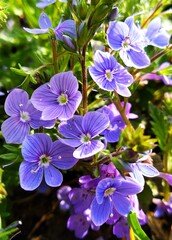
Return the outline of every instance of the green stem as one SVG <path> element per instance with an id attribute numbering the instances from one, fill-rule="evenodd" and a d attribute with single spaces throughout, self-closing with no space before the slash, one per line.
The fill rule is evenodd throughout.
<path id="1" fill-rule="evenodd" d="M 159 8 L 163 6 L 162 1 L 159 1 L 157 5 L 154 9 L 154 10 L 151 14 L 143 23 L 141 27 L 142 28 L 150 21 L 155 14 Z"/>
<path id="2" fill-rule="evenodd" d="M 58 72 L 58 68 L 57 64 L 58 60 L 57 61 L 58 57 L 57 52 L 56 39 L 52 38 L 51 40 L 52 52 L 53 56 L 53 60 L 54 72 L 57 73 Z"/>
<path id="3" fill-rule="evenodd" d="M 152 63 L 159 58 L 166 54 L 172 50 L 172 44 L 170 45 L 164 50 L 163 50 L 155 55 L 151 58 L 151 63 Z M 136 70 L 132 72 L 133 77 L 135 78 L 135 82 L 139 80 L 140 78 L 140 76 L 135 77 L 136 74 L 142 70 L 140 69 L 136 69 Z"/>
<path id="4" fill-rule="evenodd" d="M 115 105 L 117 109 L 121 115 L 126 125 L 133 131 L 135 131 L 135 130 L 132 125 L 128 118 L 126 117 L 125 110 L 121 105 L 121 104 L 118 94 L 114 91 L 115 96 L 116 98 L 114 102 Z"/>
<path id="5" fill-rule="evenodd" d="M 168 165 L 170 155 L 169 151 L 166 151 L 163 155 L 164 170 L 165 173 L 168 173 L 169 172 Z M 164 193 L 164 199 L 167 201 L 169 201 L 169 197 L 170 189 L 169 184 L 165 181 L 164 180 L 164 185 L 163 189 Z"/>
<path id="6" fill-rule="evenodd" d="M 52 66 L 54 64 L 50 63 L 46 63 L 48 64 L 44 64 L 34 70 L 34 72 L 36 72 L 40 70 L 49 66 Z"/>
<path id="7" fill-rule="evenodd" d="M 83 100 L 82 98 L 83 110 L 83 116 L 87 111 L 87 76 L 86 61 L 86 51 L 87 45 L 84 45 L 82 49 L 82 58 L 81 62 L 82 74 L 82 94 Z"/>

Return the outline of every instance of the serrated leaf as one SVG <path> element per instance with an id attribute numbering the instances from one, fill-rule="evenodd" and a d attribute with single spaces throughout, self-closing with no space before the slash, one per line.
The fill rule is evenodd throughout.
<path id="1" fill-rule="evenodd" d="M 136 213 L 131 211 L 128 215 L 127 219 L 128 221 L 129 226 L 133 229 L 134 234 L 137 238 L 139 240 L 150 240 L 148 236 L 146 234 L 141 227 L 136 215 Z"/>
<path id="2" fill-rule="evenodd" d="M 163 150 L 165 150 L 167 143 L 168 132 L 169 124 L 167 120 L 167 118 L 166 114 L 162 110 L 155 106 L 151 103 L 149 103 L 149 111 L 151 118 L 152 116 L 151 126 L 152 124 L 152 129 L 157 138 L 159 143 L 159 147 Z"/>

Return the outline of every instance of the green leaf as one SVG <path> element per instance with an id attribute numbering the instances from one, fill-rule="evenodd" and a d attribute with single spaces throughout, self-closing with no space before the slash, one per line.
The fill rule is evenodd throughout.
<path id="1" fill-rule="evenodd" d="M 131 211 L 128 215 L 127 219 L 128 221 L 129 226 L 133 229 L 134 234 L 137 238 L 139 240 L 150 240 L 148 236 L 146 234 L 141 227 L 136 215 L 136 213 Z"/>
<path id="2" fill-rule="evenodd" d="M 172 73 L 172 65 L 169 66 L 159 71 L 158 72 L 159 75 L 171 75 Z"/>
<path id="3" fill-rule="evenodd" d="M 10 151 L 11 152 L 18 152 L 19 151 L 18 147 L 4 144 L 3 147 Z"/>
<path id="4" fill-rule="evenodd" d="M 10 67 L 10 70 L 18 75 L 25 76 L 27 76 L 27 74 L 22 68 L 18 69 L 16 68 Z"/>
<path id="5" fill-rule="evenodd" d="M 165 150 L 167 145 L 168 132 L 169 124 L 167 120 L 167 118 L 166 114 L 162 110 L 155 106 L 151 103 L 149 103 L 149 111 L 151 118 L 152 116 L 151 126 L 152 124 L 152 129 L 157 138 L 159 143 L 159 147 L 163 150 Z"/>
<path id="6" fill-rule="evenodd" d="M 1 153 L 0 158 L 7 160 L 15 160 L 17 158 L 18 154 L 14 153 L 4 153 L 6 154 L 2 154 Z"/>

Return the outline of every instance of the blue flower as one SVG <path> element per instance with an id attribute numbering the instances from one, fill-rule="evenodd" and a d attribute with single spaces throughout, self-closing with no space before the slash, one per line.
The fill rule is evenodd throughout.
<path id="1" fill-rule="evenodd" d="M 127 163 L 120 160 L 119 160 L 126 170 L 130 172 L 128 173 L 135 179 L 143 186 L 144 186 L 145 182 L 143 175 L 144 176 L 153 178 L 152 177 L 160 176 L 158 175 L 160 174 L 159 172 L 152 164 L 152 160 L 149 155 L 151 153 L 148 151 L 143 154 L 140 154 L 139 152 L 139 157 L 137 161 L 133 163 Z"/>
<path id="2" fill-rule="evenodd" d="M 73 116 L 81 101 L 82 97 L 81 93 L 78 90 L 78 82 L 76 78 L 73 74 L 72 71 L 64 72 L 57 74 L 52 77 L 49 83 L 46 83 L 41 86 L 34 91 L 31 98 L 31 101 L 35 108 L 41 111 L 42 111 L 42 119 L 45 120 L 50 120 L 56 118 L 60 119 L 61 120 L 66 120 L 72 117 L 74 117 Z"/>
<path id="3" fill-rule="evenodd" d="M 148 28 L 143 30 L 144 32 L 144 42 L 145 46 L 151 45 L 157 47 L 161 48 L 165 48 L 168 44 L 169 46 L 170 35 L 166 32 L 164 28 L 161 27 L 161 19 L 158 17 L 154 19 L 149 23 Z"/>
<path id="4" fill-rule="evenodd" d="M 55 3 L 57 1 L 55 0 L 42 0 L 36 4 L 36 7 L 40 8 L 44 8 L 51 4 Z"/>
<path id="5" fill-rule="evenodd" d="M 128 197 L 128 195 L 138 194 L 141 190 L 142 192 L 142 188 L 139 184 L 139 183 L 128 177 L 124 178 L 106 178 L 100 181 L 97 186 L 96 191 L 96 195 L 91 204 L 91 218 L 93 222 L 96 226 L 99 226 L 106 222 L 109 218 L 111 213 L 113 213 L 113 209 L 114 209 L 120 214 L 123 216 L 127 216 L 130 211 L 132 210 L 132 206 L 130 201 Z"/>
<path id="6" fill-rule="evenodd" d="M 4 137 L 7 143 L 13 143 L 18 144 L 22 143 L 26 136 L 29 135 L 30 129 L 30 127 L 34 129 L 37 129 L 42 126 L 43 127 L 53 127 L 55 123 L 55 120 L 47 121 L 41 120 L 41 111 L 38 111 L 32 104 L 29 99 L 28 93 L 23 90 L 19 89 L 16 88 L 11 91 L 7 97 L 5 103 L 5 110 L 6 114 L 10 116 L 10 117 L 3 122 L 1 126 L 2 134 Z"/>
<path id="7" fill-rule="evenodd" d="M 111 103 L 113 104 L 111 104 L 107 106 L 101 107 L 103 108 L 98 109 L 98 111 L 104 113 L 108 115 L 110 123 L 107 129 L 106 129 L 100 134 L 103 135 L 104 135 L 106 141 L 109 142 L 117 142 L 119 139 L 121 131 L 125 127 L 125 123 L 122 117 L 116 108 L 115 104 Z M 131 105 L 130 103 L 127 103 L 125 107 L 125 113 L 128 119 L 133 119 L 138 117 L 136 114 L 130 113 Z M 122 102 L 121 104 L 123 107 L 124 103 L 124 102 Z"/>
<path id="8" fill-rule="evenodd" d="M 99 50 L 97 50 L 94 57 L 94 66 L 89 67 L 89 72 L 93 80 L 97 83 L 100 88 L 109 91 L 115 91 L 122 96 L 127 97 L 131 96 L 131 94 L 128 88 L 133 82 L 134 80 L 132 76 L 122 65 L 118 63 L 114 57 L 107 52 L 103 52 Z"/>
<path id="9" fill-rule="evenodd" d="M 126 66 L 138 68 L 144 68 L 150 65 L 150 60 L 148 56 L 146 54 L 144 50 L 143 38 L 141 30 L 137 28 L 137 27 L 134 23 L 134 19 L 133 17 L 129 17 L 124 21 L 126 22 L 120 22 L 114 21 L 116 22 L 111 22 L 107 31 L 107 40 L 110 47 L 115 50 L 119 50 L 119 53 L 121 58 L 126 65 Z"/>
<path id="10" fill-rule="evenodd" d="M 55 35 L 57 40 L 63 41 L 64 40 L 63 37 L 66 41 L 66 34 L 74 38 L 76 38 L 76 23 L 72 20 L 69 19 L 59 23 L 58 26 L 54 29 L 53 27 L 50 19 L 46 13 L 42 12 L 40 15 L 39 20 L 39 27 L 41 28 L 33 28 L 35 29 L 25 28 L 26 27 L 22 28 L 29 33 L 34 34 L 42 34 L 49 33 L 49 28 L 53 29 Z"/>
<path id="11" fill-rule="evenodd" d="M 22 28 L 29 33 L 34 34 L 42 34 L 49 33 L 49 28 L 52 28 L 52 24 L 50 19 L 49 18 L 46 13 L 42 12 L 40 15 L 39 20 L 39 27 L 41 28 L 33 28 L 35 29 L 25 28 L 26 27 Z"/>
<path id="12" fill-rule="evenodd" d="M 92 230 L 97 231 L 99 230 L 99 227 L 95 226 L 91 219 L 90 214 L 90 210 L 88 209 L 81 213 L 75 214 L 74 214 L 70 216 L 67 222 L 67 228 L 74 231 L 76 237 L 80 239 L 85 237 L 87 234 L 90 227 L 91 227 Z"/>
<path id="13" fill-rule="evenodd" d="M 52 142 L 51 138 L 47 135 L 43 133 L 38 133 L 33 135 L 29 135 L 24 141 L 22 145 L 22 153 L 24 160 L 21 164 L 19 169 L 20 183 L 21 187 L 25 190 L 31 191 L 37 188 L 41 183 L 44 177 L 46 184 L 52 187 L 56 187 L 61 185 L 63 178 L 62 173 L 58 169 L 66 170 L 71 168 L 75 165 L 78 160 L 73 157 L 73 148 L 62 144 L 59 140 Z"/>
<path id="14" fill-rule="evenodd" d="M 85 158 L 90 157 L 103 150 L 104 146 L 104 145 L 99 138 L 99 134 L 107 128 L 109 124 L 109 120 L 107 115 L 97 112 L 87 112 L 84 117 L 80 116 L 75 116 L 67 121 L 65 122 L 61 122 L 59 125 L 58 129 L 60 133 L 63 136 L 68 139 L 64 139 L 60 138 L 60 139 L 63 143 L 68 145 L 70 146 L 77 147 L 73 154 L 74 154 L 74 157 L 79 158 Z"/>

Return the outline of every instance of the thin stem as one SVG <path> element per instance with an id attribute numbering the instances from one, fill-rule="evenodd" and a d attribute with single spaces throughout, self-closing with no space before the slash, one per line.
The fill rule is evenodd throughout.
<path id="1" fill-rule="evenodd" d="M 44 64 L 34 70 L 34 72 L 36 72 L 40 70 L 49 66 L 52 66 L 54 64 L 50 63 L 46 63 L 48 64 Z"/>
<path id="2" fill-rule="evenodd" d="M 116 101 L 114 101 L 114 103 L 117 109 L 121 115 L 126 125 L 133 131 L 135 131 L 131 123 L 128 118 L 127 118 L 125 113 L 125 109 L 122 108 L 120 100 L 118 95 L 114 90 L 115 98 L 116 96 Z"/>
<path id="3" fill-rule="evenodd" d="M 83 100 L 82 98 L 83 108 L 83 116 L 87 111 L 87 76 L 86 61 L 86 51 L 87 45 L 84 45 L 82 49 L 82 58 L 81 62 L 82 74 L 82 94 Z"/>
<path id="4" fill-rule="evenodd" d="M 51 40 L 52 52 L 53 56 L 53 60 L 54 72 L 57 73 L 58 71 L 57 60 L 58 58 L 56 44 L 56 39 L 52 38 Z"/>
<path id="5" fill-rule="evenodd" d="M 143 23 L 141 27 L 142 28 L 150 21 L 148 20 L 152 20 L 151 19 L 155 14 L 160 7 L 163 6 L 162 1 L 158 2 L 158 3 L 154 10 L 151 14 Z"/>
<path id="6" fill-rule="evenodd" d="M 167 49 L 164 50 L 158 53 L 151 58 L 151 64 L 153 62 L 160 57 L 166 54 L 172 50 L 172 44 L 168 46 Z"/>
<path id="7" fill-rule="evenodd" d="M 164 182 L 163 190 L 164 194 L 164 199 L 167 201 L 169 201 L 169 197 L 170 189 L 169 185 L 165 180 Z M 168 172 L 168 164 L 169 156 L 170 156 L 169 152 L 165 152 L 163 156 L 164 170 L 167 174 Z"/>
<path id="8" fill-rule="evenodd" d="M 151 63 L 152 63 L 159 58 L 166 54 L 172 50 L 172 44 L 170 45 L 164 50 L 163 50 L 155 55 L 151 58 Z M 140 78 L 140 76 L 135 77 L 135 75 L 141 71 L 141 69 L 136 69 L 136 70 L 132 72 L 133 77 L 135 78 L 135 82 L 139 80 Z"/>

